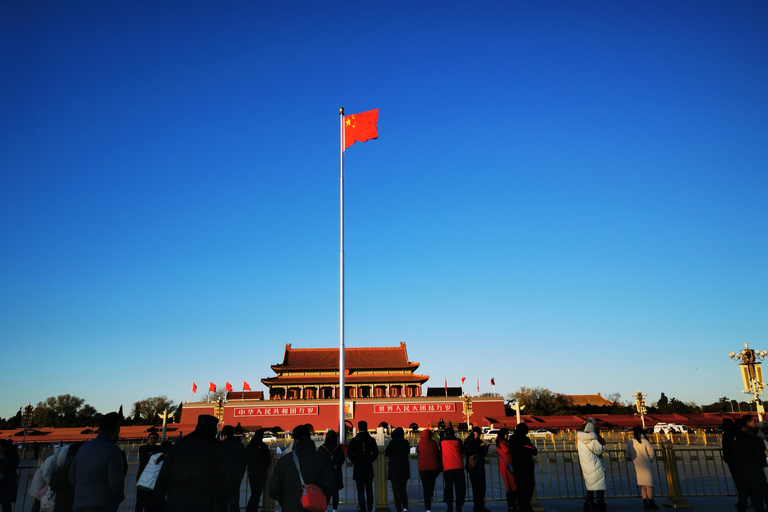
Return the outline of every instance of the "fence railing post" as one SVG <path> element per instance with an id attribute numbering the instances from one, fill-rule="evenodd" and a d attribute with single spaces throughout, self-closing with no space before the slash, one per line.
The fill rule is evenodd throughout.
<path id="1" fill-rule="evenodd" d="M 534 486 L 532 499 L 531 500 L 531 507 L 534 512 L 545 512 L 545 508 L 544 507 L 541 503 L 538 498 L 536 487 Z"/>
<path id="2" fill-rule="evenodd" d="M 685 500 L 682 496 L 676 458 L 675 456 L 673 443 L 669 441 L 665 441 L 661 444 L 664 458 L 665 473 L 667 480 L 669 494 L 667 499 L 663 505 L 673 508 L 692 508 L 691 504 Z"/>
<path id="3" fill-rule="evenodd" d="M 378 446 L 379 454 L 374 463 L 374 485 L 375 507 L 375 512 L 391 512 L 388 506 L 388 491 L 387 468 L 387 458 L 384 454 L 385 448 L 384 446 Z"/>

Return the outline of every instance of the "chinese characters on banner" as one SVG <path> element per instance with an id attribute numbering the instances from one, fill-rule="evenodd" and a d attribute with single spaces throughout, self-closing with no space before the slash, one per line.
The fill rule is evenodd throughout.
<path id="1" fill-rule="evenodd" d="M 318 406 L 305 406 L 303 407 L 267 407 L 245 408 L 236 408 L 234 412 L 234 416 L 269 416 L 292 415 L 318 415 Z"/>
<path id="2" fill-rule="evenodd" d="M 375 413 L 392 413 L 407 412 L 411 413 L 418 412 L 456 412 L 456 403 L 438 403 L 436 404 L 414 404 L 392 405 L 377 405 L 373 408 Z"/>

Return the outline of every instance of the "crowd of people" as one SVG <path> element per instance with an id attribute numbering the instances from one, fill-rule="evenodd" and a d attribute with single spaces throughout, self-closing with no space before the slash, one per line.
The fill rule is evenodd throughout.
<path id="1" fill-rule="evenodd" d="M 245 505 L 246 512 L 257 512 L 264 491 L 287 512 L 307 512 L 302 502 L 306 486 L 315 486 L 322 491 L 333 512 L 338 512 L 340 491 L 344 486 L 344 467 L 348 460 L 352 466 L 359 512 L 373 512 L 375 501 L 373 483 L 379 448 L 365 421 L 358 422 L 358 432 L 344 449 L 335 430 L 326 432 L 324 443 L 316 449 L 310 424 L 294 427 L 288 456 L 279 458 L 268 480 L 272 452 L 263 440 L 264 430 L 257 430 L 246 445 L 230 424 L 218 432 L 219 421 L 215 416 L 201 415 L 194 431 L 173 444 L 167 441 L 158 445 L 159 435 L 151 431 L 145 444 L 139 448 L 134 512 L 219 512 L 240 510 L 240 489 L 246 470 L 252 494 Z M 449 512 L 462 512 L 467 493 L 467 476 L 472 489 L 472 512 L 490 512 L 486 506 L 486 458 L 490 447 L 479 427 L 474 427 L 464 441 L 458 438 L 451 425 L 438 431 L 423 430 L 416 446 L 412 448 L 402 428 L 395 428 L 383 453 L 394 500 L 395 512 L 408 512 L 408 480 L 412 477 L 410 454 L 416 451 L 425 511 L 432 512 L 437 478 L 443 474 L 443 499 Z M 116 412 L 102 416 L 97 437 L 90 442 L 60 446 L 37 470 L 28 492 L 35 497 L 33 512 L 116 512 L 125 498 L 125 483 L 128 467 L 126 455 L 116 443 L 120 433 L 120 417 Z M 723 460 L 727 463 L 739 494 L 737 512 L 746 511 L 749 501 L 756 512 L 761 512 L 768 503 L 768 466 L 764 452 L 768 444 L 768 421 L 758 425 L 754 416 L 746 415 L 735 422 L 727 419 L 723 425 Z M 495 440 L 499 475 L 505 489 L 508 512 L 530 512 L 535 483 L 534 457 L 539 452 L 528 436 L 528 425 L 520 422 L 513 431 L 501 427 Z M 601 512 L 605 510 L 606 473 L 603 463 L 605 440 L 591 417 L 576 432 L 576 444 L 586 489 L 584 512 Z M 644 509 L 655 509 L 653 467 L 655 452 L 643 429 L 638 426 L 625 446 L 627 460 L 633 463 Z M 18 452 L 10 441 L 0 439 L 0 502 L 3 512 L 9 512 L 16 497 L 15 474 L 19 461 Z"/>

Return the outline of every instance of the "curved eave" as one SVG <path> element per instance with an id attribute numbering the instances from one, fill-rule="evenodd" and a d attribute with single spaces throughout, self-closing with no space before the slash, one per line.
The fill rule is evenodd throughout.
<path id="1" fill-rule="evenodd" d="M 369 384 L 373 385 L 396 384 L 424 384 L 430 376 L 410 374 L 404 374 L 402 375 L 349 375 L 345 377 L 345 384 Z M 338 385 L 338 375 L 330 375 L 326 376 L 318 375 L 310 376 L 280 376 L 261 379 L 262 383 L 267 386 L 278 385 Z"/>

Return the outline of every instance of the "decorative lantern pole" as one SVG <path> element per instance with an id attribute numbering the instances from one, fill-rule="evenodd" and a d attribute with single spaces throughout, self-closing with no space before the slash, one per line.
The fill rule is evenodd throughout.
<path id="1" fill-rule="evenodd" d="M 647 412 L 645 404 L 645 397 L 648 395 L 642 393 L 638 390 L 636 394 L 632 395 L 635 399 L 637 412 L 640 416 L 643 430 L 646 428 L 644 417 Z"/>
<path id="2" fill-rule="evenodd" d="M 737 353 L 732 352 L 728 355 L 732 360 L 738 360 L 741 371 L 744 388 L 743 392 L 754 396 L 750 402 L 754 401 L 756 405 L 758 420 L 762 421 L 765 410 L 760 397 L 765 387 L 762 375 L 761 361 L 768 355 L 768 351 L 753 350 L 748 347 L 748 343 L 744 343 L 744 349 Z"/>

